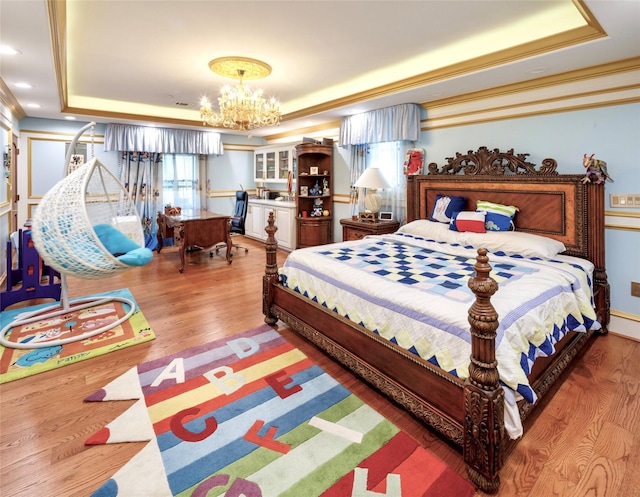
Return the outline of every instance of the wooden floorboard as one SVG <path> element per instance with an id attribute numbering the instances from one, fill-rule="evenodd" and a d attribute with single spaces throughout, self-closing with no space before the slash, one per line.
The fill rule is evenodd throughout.
<path id="1" fill-rule="evenodd" d="M 138 364 L 263 324 L 261 294 L 265 258 L 263 245 L 245 238 L 242 243 L 250 248 L 248 255 L 239 250 L 230 266 L 221 255 L 210 258 L 206 252 L 189 253 L 184 273 L 178 273 L 179 255 L 174 247 L 166 248 L 147 265 L 116 277 L 99 280 L 68 279 L 71 298 L 128 287 L 157 336 L 156 340 L 0 386 L 0 495 L 10 497 L 77 497 L 90 495 L 144 446 L 144 442 L 89 447 L 83 444 L 88 437 L 124 412 L 133 402 L 84 403 L 82 399 Z M 544 400 L 545 409 L 530 416 L 525 425 L 525 434 L 506 459 L 499 496 L 570 496 L 627 497 L 640 495 L 640 344 L 611 334 L 596 339 L 571 370 L 553 396 Z M 415 419 L 285 327 L 278 326 L 280 332 L 338 380 L 466 477 L 459 452 Z M 287 253 L 279 253 L 279 264 Z"/>

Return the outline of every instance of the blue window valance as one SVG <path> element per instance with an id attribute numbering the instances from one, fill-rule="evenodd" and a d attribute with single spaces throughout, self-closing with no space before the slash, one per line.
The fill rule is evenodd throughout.
<path id="1" fill-rule="evenodd" d="M 104 147 L 105 151 L 117 151 L 148 152 L 178 154 L 196 154 L 215 155 L 219 156 L 223 154 L 223 147 L 220 134 L 212 131 L 206 131 L 160 128 L 119 124 L 106 124 Z"/>
<path id="2" fill-rule="evenodd" d="M 341 121 L 339 141 L 341 147 L 345 147 L 350 145 L 367 144 L 394 141 L 418 141 L 420 133 L 420 111 L 421 107 L 417 104 L 402 104 L 345 117 Z"/>

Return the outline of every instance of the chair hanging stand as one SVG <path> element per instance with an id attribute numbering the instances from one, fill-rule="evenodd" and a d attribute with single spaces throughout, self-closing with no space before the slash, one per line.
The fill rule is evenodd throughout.
<path id="1" fill-rule="evenodd" d="M 144 235 L 137 210 L 126 189 L 113 173 L 96 159 L 93 152 L 95 123 L 92 122 L 80 129 L 70 144 L 65 159 L 66 176 L 55 185 L 41 200 L 33 218 L 32 227 L 32 236 L 37 252 L 47 265 L 57 270 L 61 276 L 61 300 L 56 304 L 20 314 L 0 331 L 0 344 L 7 348 L 32 349 L 52 347 L 87 339 L 114 328 L 129 319 L 136 310 L 135 302 L 127 298 L 109 295 L 68 299 L 67 275 L 88 279 L 97 279 L 112 276 L 148 262 L 151 258 L 151 251 L 144 247 Z M 6 337 L 12 328 L 46 320 L 51 320 L 72 312 L 103 305 L 118 301 L 129 308 L 124 316 L 103 326 L 75 336 L 59 339 L 19 342 L 11 341 Z M 91 161 L 77 166 L 70 161 L 77 141 L 87 129 L 91 129 Z M 59 320 L 62 330 L 64 324 L 64 318 Z"/>

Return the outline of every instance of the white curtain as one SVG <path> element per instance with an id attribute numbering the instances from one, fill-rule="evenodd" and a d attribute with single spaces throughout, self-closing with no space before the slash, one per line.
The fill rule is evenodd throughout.
<path id="1" fill-rule="evenodd" d="M 162 202 L 164 206 L 170 205 L 176 207 L 180 207 L 183 211 L 189 211 L 194 212 L 200 210 L 203 206 L 201 196 L 204 192 L 202 186 L 199 155 L 190 154 L 164 154 Z"/>
<path id="2" fill-rule="evenodd" d="M 381 171 L 390 186 L 380 193 L 383 201 L 381 210 L 388 211 L 393 213 L 393 218 L 403 224 L 406 222 L 406 177 L 404 173 L 404 163 L 406 151 L 411 148 L 413 142 L 399 141 L 394 141 L 370 145 L 366 163 L 367 167 L 378 167 Z"/>
<path id="3" fill-rule="evenodd" d="M 388 191 L 386 199 L 387 210 L 391 211 L 394 215 L 394 219 L 398 220 L 402 225 L 406 223 L 406 176 L 404 173 L 404 161 L 406 150 L 412 146 L 412 142 L 393 142 L 394 147 L 392 151 L 394 158 L 393 164 L 396 166 L 393 174 L 394 178 L 393 186 Z"/>
<path id="4" fill-rule="evenodd" d="M 393 212 L 394 218 L 404 224 L 406 216 L 406 178 L 404 174 L 404 155 L 414 141 L 420 138 L 420 106 L 416 104 L 402 104 L 342 118 L 340 129 L 340 146 L 351 148 L 351 158 L 350 169 L 352 186 L 366 167 L 374 166 L 381 169 L 391 187 L 385 190 L 383 194 L 384 210 Z M 364 192 L 359 192 L 351 186 L 350 197 L 351 216 L 364 209 L 363 202 Z"/>
<path id="5" fill-rule="evenodd" d="M 157 213 L 159 206 L 162 181 L 162 169 L 163 154 L 157 153 L 123 151 L 119 153 L 119 163 L 120 179 L 135 205 L 140 217 L 145 237 L 145 246 L 153 251 L 157 246 Z"/>
<path id="6" fill-rule="evenodd" d="M 362 144 L 360 145 L 350 145 L 350 152 L 351 156 L 350 165 L 350 215 L 353 216 L 357 215 L 359 211 L 364 211 L 364 201 L 365 193 L 363 188 L 357 188 L 353 186 L 358 179 L 362 174 L 366 168 L 366 156 L 368 152 L 368 146 Z"/>
<path id="7" fill-rule="evenodd" d="M 369 144 L 394 141 L 418 141 L 420 134 L 420 111 L 421 107 L 417 104 L 403 104 L 345 117 L 341 121 L 339 140 L 340 146 L 345 147 L 358 144 Z"/>
<path id="8" fill-rule="evenodd" d="M 104 151 L 140 151 L 160 153 L 185 154 L 201 154 L 218 156 L 223 154 L 223 147 L 220 134 L 212 131 L 205 131 L 148 127 L 119 124 L 107 124 L 105 131 Z"/>

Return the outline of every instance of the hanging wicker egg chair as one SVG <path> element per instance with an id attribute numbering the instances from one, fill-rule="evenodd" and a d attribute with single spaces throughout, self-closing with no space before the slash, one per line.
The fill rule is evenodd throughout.
<path id="1" fill-rule="evenodd" d="M 38 206 L 32 221 L 32 237 L 36 250 L 45 263 L 61 273 L 61 303 L 21 315 L 0 332 L 0 344 L 6 347 L 29 349 L 49 347 L 86 339 L 108 330 L 127 320 L 136 310 L 135 301 L 115 296 L 74 299 L 69 302 L 66 276 L 88 279 L 108 278 L 151 261 L 152 252 L 144 246 L 144 235 L 137 210 L 128 193 L 116 176 L 95 157 L 73 170 L 70 165 L 71 156 L 78 139 L 90 127 L 93 142 L 94 122 L 81 129 L 74 138 L 65 159 L 68 174 L 45 194 Z M 129 310 L 124 316 L 109 324 L 78 336 L 35 343 L 10 341 L 5 337 L 13 327 L 52 318 L 69 312 L 105 304 L 112 301 L 118 301 L 128 306 Z"/>

